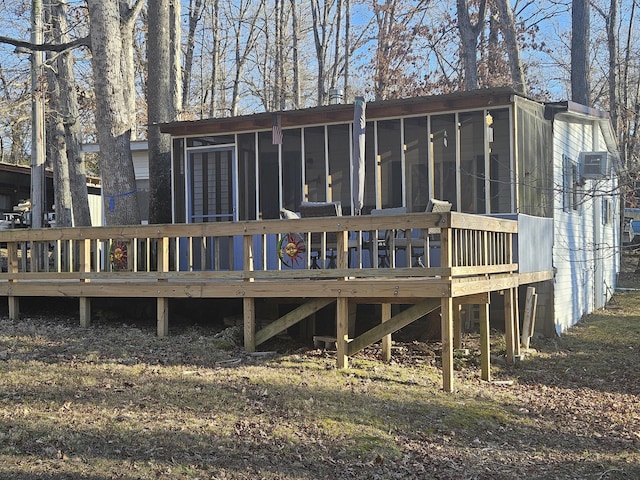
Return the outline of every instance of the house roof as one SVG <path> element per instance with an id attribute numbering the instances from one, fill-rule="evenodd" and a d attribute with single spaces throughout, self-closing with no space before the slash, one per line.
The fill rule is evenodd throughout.
<path id="1" fill-rule="evenodd" d="M 180 121 L 160 124 L 160 131 L 174 136 L 187 135 L 206 135 L 271 129 L 273 122 L 273 115 L 279 115 L 282 129 L 315 124 L 348 122 L 353 120 L 353 104 L 338 104 L 302 109 L 259 113 L 234 117 L 216 118 L 188 121 Z M 366 108 L 368 120 L 449 111 L 509 105 L 513 100 L 513 95 L 519 95 L 512 89 L 507 87 L 469 91 L 462 91 L 448 94 L 368 102 Z"/>

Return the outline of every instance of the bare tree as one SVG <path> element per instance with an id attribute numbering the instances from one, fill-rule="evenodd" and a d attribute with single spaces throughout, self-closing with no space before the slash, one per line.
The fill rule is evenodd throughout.
<path id="1" fill-rule="evenodd" d="M 51 82 L 57 82 L 58 101 L 57 106 L 57 117 L 62 123 L 60 132 L 56 127 L 56 135 L 64 135 L 64 139 L 56 139 L 60 143 L 64 142 L 64 160 L 61 158 L 63 172 L 68 176 L 68 184 L 58 185 L 55 194 L 66 198 L 68 187 L 74 226 L 91 226 L 91 220 L 86 182 L 86 171 L 84 157 L 81 150 L 81 128 L 74 68 L 74 57 L 71 51 L 67 50 L 57 55 L 49 76 Z M 65 8 L 66 2 L 60 1 L 51 2 L 46 8 L 50 11 L 52 26 L 52 43 L 59 43 L 64 44 L 70 42 L 68 31 L 67 13 Z M 56 223 L 61 222 L 61 209 L 64 205 L 63 201 L 56 199 Z"/>
<path id="2" fill-rule="evenodd" d="M 317 105 L 324 105 L 327 92 L 325 84 L 328 69 L 327 60 L 327 56 L 330 45 L 330 41 L 333 33 L 334 25 L 331 20 L 334 0 L 324 0 L 321 5 L 318 0 L 310 0 L 312 19 L 312 24 L 317 66 Z"/>
<path id="3" fill-rule="evenodd" d="M 121 29 L 119 4 L 117 0 L 87 0 L 91 25 L 90 31 L 96 101 L 96 122 L 100 147 L 100 169 L 104 200 L 104 215 L 107 225 L 139 224 L 140 220 L 134 171 L 130 147 L 132 124 L 125 84 L 130 78 L 123 67 L 122 57 L 128 53 L 123 51 L 123 39 Z"/>
<path id="4" fill-rule="evenodd" d="M 149 94 L 147 100 L 149 124 L 148 128 L 150 192 L 149 223 L 170 223 L 172 219 L 171 214 L 171 149 L 170 136 L 160 132 L 159 123 L 176 120 L 179 109 L 180 75 L 179 51 L 176 47 L 179 43 L 179 20 L 180 3 L 174 0 L 157 0 L 148 13 L 148 37 L 147 46 Z"/>
<path id="5" fill-rule="evenodd" d="M 571 51 L 571 97 L 573 101 L 585 105 L 590 105 L 590 93 L 589 70 L 588 54 L 590 22 L 589 7 L 589 0 L 572 0 L 572 22 Z"/>
<path id="6" fill-rule="evenodd" d="M 473 90 L 478 88 L 477 57 L 477 50 L 478 38 L 484 26 L 484 21 L 486 13 L 486 0 L 481 0 L 478 11 L 475 15 L 475 23 L 472 19 L 473 15 L 469 11 L 469 5 L 467 0 L 457 0 L 457 7 L 458 29 L 460 34 L 461 46 L 461 57 L 464 68 L 464 90 Z"/>
<path id="7" fill-rule="evenodd" d="M 212 5 L 212 16 L 211 27 L 213 43 L 211 57 L 210 96 L 210 104 L 209 113 L 210 117 L 215 117 L 217 110 L 217 97 L 216 92 L 218 85 L 220 66 L 220 37 L 221 33 L 220 24 L 220 13 L 219 0 L 213 0 Z"/>
<path id="8" fill-rule="evenodd" d="M 231 113 L 235 117 L 238 113 L 241 83 L 244 69 L 258 39 L 258 30 L 256 25 L 259 16 L 258 13 L 264 6 L 266 0 L 261 0 L 255 9 L 250 8 L 257 4 L 248 0 L 240 0 L 237 4 L 237 15 L 232 23 L 232 27 L 235 37 L 235 69 L 232 88 Z M 243 34 L 246 35 L 244 43 L 243 40 Z"/>
<path id="9" fill-rule="evenodd" d="M 292 21 L 292 71 L 293 75 L 292 94 L 292 107 L 295 109 L 300 108 L 300 76 L 299 53 L 299 37 L 300 33 L 299 29 L 298 10 L 296 0 L 290 0 L 291 15 Z"/>
<path id="10" fill-rule="evenodd" d="M 203 0 L 190 0 L 188 10 L 188 31 L 186 40 L 184 68 L 183 67 L 184 79 L 182 91 L 182 109 L 187 110 L 189 99 L 195 47 L 195 37 L 197 28 L 205 7 Z"/>
<path id="11" fill-rule="evenodd" d="M 527 89 L 526 84 L 523 65 L 521 59 L 516 30 L 514 17 L 508 0 L 495 0 L 500 14 L 500 27 L 503 33 L 504 39 L 509 61 L 509 68 L 511 75 L 512 85 L 516 91 L 526 94 Z"/>

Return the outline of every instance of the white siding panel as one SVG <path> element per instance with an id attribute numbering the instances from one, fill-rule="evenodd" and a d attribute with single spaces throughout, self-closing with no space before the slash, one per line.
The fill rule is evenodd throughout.
<path id="1" fill-rule="evenodd" d="M 563 156 L 567 156 L 574 162 L 578 163 L 580 152 L 593 150 L 604 143 L 598 123 L 578 122 L 574 118 L 568 121 L 557 115 L 554 124 L 554 246 L 553 250 L 555 273 L 554 285 L 554 316 L 557 334 L 561 333 L 579 321 L 581 317 L 604 305 L 615 288 L 615 277 L 618 267 L 617 258 L 615 221 L 617 214 L 613 214 L 609 223 L 603 224 L 602 212 L 603 198 L 611 202 L 612 212 L 617 212 L 619 205 L 612 195 L 614 179 L 596 182 L 588 179 L 579 189 L 578 210 L 563 211 Z"/>

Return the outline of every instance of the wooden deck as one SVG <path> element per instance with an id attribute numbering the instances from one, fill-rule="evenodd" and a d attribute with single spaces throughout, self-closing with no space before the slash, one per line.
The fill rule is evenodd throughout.
<path id="1" fill-rule="evenodd" d="M 78 297 L 81 325 L 90 326 L 92 297 L 144 297 L 157 299 L 157 335 L 168 335 L 170 298 L 209 298 L 242 299 L 245 349 L 252 352 L 262 343 L 334 302 L 336 306 L 337 367 L 346 369 L 349 357 L 372 343 L 382 341 L 384 358 L 390 357 L 391 334 L 436 309 L 441 309 L 443 389 L 453 390 L 453 350 L 460 340 L 458 306 L 464 304 L 480 305 L 483 379 L 489 380 L 488 317 L 489 292 L 505 291 L 505 329 L 508 361 L 518 354 L 517 286 L 552 278 L 549 271 L 519 274 L 513 251 L 517 221 L 455 213 L 417 214 L 189 224 L 0 231 L 2 271 L 0 275 L 0 295 L 7 296 L 10 318 L 19 317 L 19 297 Z M 291 312 L 257 330 L 255 300 L 262 298 L 288 300 L 299 305 Z M 350 337 L 354 308 L 359 303 L 382 304 L 381 322 L 356 338 Z M 399 230 L 414 238 L 400 250 L 393 240 Z M 437 247 L 425 241 L 427 229 L 441 228 Z M 391 304 L 413 305 L 391 317 Z M 311 268 L 328 266 L 329 258 L 336 268 Z M 288 266 L 277 258 L 281 251 Z"/>

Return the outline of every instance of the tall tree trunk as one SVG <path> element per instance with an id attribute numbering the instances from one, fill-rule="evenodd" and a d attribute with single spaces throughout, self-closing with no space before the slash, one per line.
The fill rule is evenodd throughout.
<path id="1" fill-rule="evenodd" d="M 282 2 L 279 0 L 274 0 L 275 40 L 275 50 L 273 71 L 275 75 L 274 77 L 273 92 L 273 98 L 272 102 L 275 109 L 283 110 L 284 106 L 282 105 L 283 101 L 284 79 L 282 74 L 284 70 L 283 65 L 283 25 L 284 13 L 282 10 Z"/>
<path id="2" fill-rule="evenodd" d="M 189 105 L 190 88 L 193 64 L 195 45 L 195 33 L 204 8 L 203 4 L 203 0 L 190 0 L 189 5 L 188 18 L 189 16 L 188 29 L 184 66 L 184 81 L 182 85 L 182 94 L 181 109 L 186 110 Z"/>
<path id="3" fill-rule="evenodd" d="M 341 32 L 342 16 L 342 0 L 337 0 L 336 12 L 337 12 L 335 27 L 334 52 L 334 56 L 333 65 L 331 71 L 331 79 L 330 84 L 333 88 L 338 86 L 338 70 L 340 61 L 341 53 L 340 36 Z"/>
<path id="4" fill-rule="evenodd" d="M 149 124 L 148 129 L 150 197 L 149 208 L 149 223 L 171 223 L 171 158 L 170 153 L 171 147 L 170 136 L 160 132 L 159 123 L 176 120 L 179 91 L 180 67 L 175 45 L 179 40 L 180 36 L 176 26 L 175 18 L 179 15 L 180 4 L 175 0 L 156 0 L 154 7 L 148 11 L 148 24 L 147 54 L 148 62 L 148 87 L 149 95 L 147 100 Z"/>
<path id="5" fill-rule="evenodd" d="M 140 217 L 134 171 L 130 147 L 131 133 L 131 118 L 125 93 L 126 78 L 122 69 L 123 46 L 120 25 L 120 12 L 117 0 L 87 0 L 90 22 L 90 34 L 93 59 L 94 86 L 96 97 L 96 123 L 100 148 L 99 166 L 102 180 L 104 217 L 107 225 L 140 224 Z"/>
<path id="6" fill-rule="evenodd" d="M 133 51 L 135 43 L 133 36 L 134 23 L 144 3 L 140 0 L 136 0 L 134 7 L 130 7 L 130 0 L 119 0 L 120 25 L 118 38 L 122 39 L 120 49 L 122 53 L 119 61 L 121 62 L 120 69 L 122 73 L 123 80 L 122 85 L 124 100 L 125 101 L 129 124 L 131 129 L 131 137 L 135 139 L 137 137 L 136 102 L 135 77 L 134 55 Z"/>
<path id="7" fill-rule="evenodd" d="M 213 0 L 212 4 L 213 12 L 211 24 L 213 41 L 212 49 L 211 70 L 211 91 L 209 112 L 209 116 L 213 118 L 216 117 L 217 105 L 217 88 L 218 84 L 220 60 L 220 39 L 219 18 L 220 14 L 219 9 L 219 0 Z"/>
<path id="8" fill-rule="evenodd" d="M 618 71 L 617 67 L 618 55 L 616 28 L 617 24 L 617 0 L 611 0 L 609 15 L 607 21 L 607 38 L 609 57 L 609 71 L 608 75 L 609 81 L 609 104 L 610 116 L 615 132 L 619 132 L 619 121 L 620 115 L 617 91 L 618 87 Z"/>
<path id="9" fill-rule="evenodd" d="M 472 22 L 467 0 L 457 0 L 457 9 L 458 29 L 460 34 L 461 46 L 461 58 L 464 70 L 464 90 L 473 90 L 478 88 L 477 55 L 477 44 L 478 37 L 483 27 L 486 11 L 486 0 L 481 0 L 477 16 L 476 23 Z"/>
<path id="10" fill-rule="evenodd" d="M 327 3 L 325 0 L 321 18 L 321 13 L 318 0 L 311 0 L 312 22 L 313 33 L 316 53 L 317 69 L 317 105 L 323 105 L 325 100 L 326 95 L 324 83 L 325 77 L 326 53 L 327 47 L 326 32 L 328 20 L 327 17 Z"/>
<path id="11" fill-rule="evenodd" d="M 389 82 L 389 72 L 390 68 L 389 61 L 391 46 L 393 41 L 392 36 L 393 23 L 395 22 L 396 0 L 386 0 L 384 5 L 378 5 L 376 1 L 374 12 L 378 29 L 377 38 L 376 57 L 375 61 L 376 65 L 375 78 L 375 100 L 382 100 L 386 98 L 387 89 Z"/>
<path id="12" fill-rule="evenodd" d="M 232 101 L 231 110 L 232 116 L 237 116 L 238 112 L 240 96 L 240 86 L 242 78 L 242 74 L 247 61 L 255 46 L 258 37 L 256 28 L 259 12 L 265 4 L 265 0 L 261 0 L 255 12 L 251 13 L 249 10 L 251 6 L 252 2 L 242 0 L 239 5 L 239 18 L 236 19 L 235 27 L 235 71 L 232 90 Z M 242 37 L 243 25 L 248 23 L 244 46 L 242 44 Z M 253 15 L 247 20 L 248 14 Z"/>
<path id="13" fill-rule="evenodd" d="M 293 103 L 292 107 L 296 109 L 300 108 L 300 77 L 299 72 L 300 68 L 298 47 L 299 49 L 299 37 L 298 12 L 296 0 L 290 0 L 292 23 L 292 46 L 293 78 L 292 93 Z"/>
<path id="14" fill-rule="evenodd" d="M 61 82 L 58 77 L 59 73 L 58 68 L 50 68 L 46 70 L 49 106 L 46 121 L 46 128 L 48 141 L 46 146 L 48 159 L 53 171 L 54 202 L 56 213 L 56 225 L 62 227 L 72 227 L 72 201 L 70 191 L 69 166 L 67 154 L 66 138 L 63 117 L 63 110 L 61 98 Z M 48 3 L 43 7 L 45 23 L 49 28 L 45 31 L 45 43 L 58 43 L 60 39 L 60 23 L 56 17 L 58 12 L 54 12 L 54 3 Z M 47 63 L 53 66 L 57 63 L 53 53 L 46 52 Z"/>
<path id="15" fill-rule="evenodd" d="M 623 168 L 627 168 L 630 157 L 631 147 L 630 136 L 631 106 L 631 102 L 629 96 L 630 87 L 629 76 L 629 71 L 631 67 L 631 48 L 633 27 L 635 16 L 636 2 L 632 2 L 631 11 L 629 17 L 628 30 L 625 49 L 625 56 L 622 75 L 623 79 L 622 84 L 622 101 L 624 110 L 621 116 L 623 120 L 621 144 L 622 144 L 622 162 Z"/>
<path id="16" fill-rule="evenodd" d="M 351 38 L 350 34 L 351 26 L 351 0 L 344 0 L 345 6 L 345 37 L 344 54 L 343 85 L 344 96 L 345 100 L 350 99 L 351 95 L 349 82 L 350 66 L 350 60 L 351 56 L 350 52 L 351 48 Z"/>
<path id="17" fill-rule="evenodd" d="M 504 38 L 509 61 L 509 66 L 513 87 L 515 90 L 524 94 L 527 92 L 523 66 L 520 55 L 520 51 L 518 43 L 514 17 L 508 0 L 496 0 L 500 15 L 500 23 Z"/>
<path id="18" fill-rule="evenodd" d="M 74 74 L 74 58 L 71 52 L 66 51 L 59 54 L 55 63 L 59 88 L 59 110 L 63 121 L 70 192 L 73 220 L 73 226 L 91 226 L 91 218 L 88 199 L 85 162 L 81 147 L 81 127 L 76 84 Z M 69 42 L 67 15 L 64 1 L 57 1 L 51 4 L 54 33 L 57 42 L 62 43 Z M 56 200 L 56 222 L 59 215 L 58 200 Z"/>
<path id="19" fill-rule="evenodd" d="M 56 216 L 56 226 L 63 227 L 72 227 L 72 201 L 70 191 L 69 164 L 67 157 L 66 139 L 63 118 L 59 107 L 61 103 L 60 96 L 60 85 L 53 69 L 47 69 L 47 80 L 49 103 L 49 111 L 47 117 L 47 156 L 53 171 L 54 200 Z M 54 62 L 52 53 L 47 52 L 47 61 Z"/>
<path id="20" fill-rule="evenodd" d="M 492 6 L 489 16 L 489 28 L 486 55 L 487 72 L 489 79 L 496 78 L 501 74 L 499 67 L 501 58 L 500 52 L 499 35 L 500 28 L 499 27 L 499 15 L 495 10 L 495 6 Z"/>
<path id="21" fill-rule="evenodd" d="M 589 64 L 588 60 L 589 34 L 590 27 L 589 0 L 572 0 L 572 26 L 571 49 L 571 97 L 573 101 L 584 105 L 589 106 L 590 102 Z"/>
<path id="22" fill-rule="evenodd" d="M 31 223 L 34 228 L 41 228 L 43 224 L 45 201 L 44 191 L 45 187 L 45 150 L 44 101 L 45 87 L 42 83 L 43 71 L 42 51 L 33 51 L 31 55 L 31 89 L 32 97 L 31 101 L 32 109 L 31 176 Z M 31 13 L 32 27 L 31 40 L 33 44 L 42 44 L 42 0 L 33 0 Z"/>

